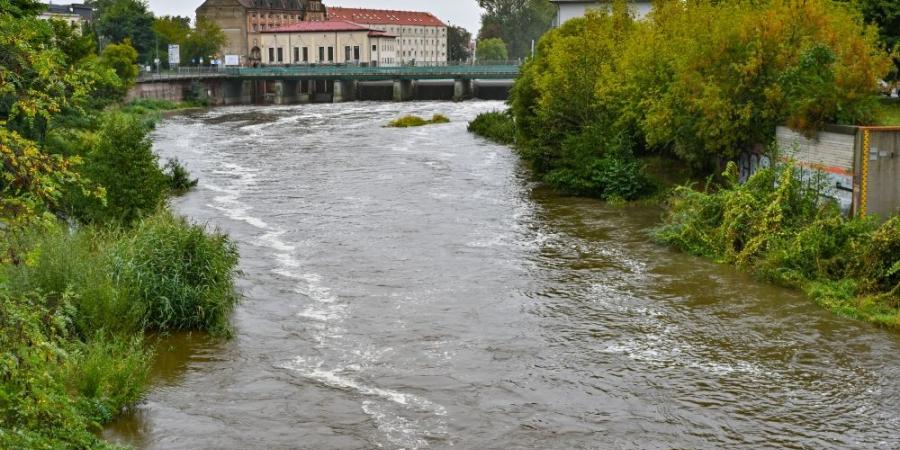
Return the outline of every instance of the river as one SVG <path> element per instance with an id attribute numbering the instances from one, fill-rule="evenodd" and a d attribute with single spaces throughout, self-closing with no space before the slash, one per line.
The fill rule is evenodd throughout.
<path id="1" fill-rule="evenodd" d="M 239 287 L 245 298 L 234 314 L 235 338 L 222 342 L 184 334 L 162 342 L 152 390 L 138 409 L 103 432 L 107 438 L 143 449 L 403 449 L 808 448 L 900 448 L 900 335 L 830 314 L 795 292 L 762 284 L 733 269 L 659 247 L 648 240 L 648 230 L 660 219 L 658 207 L 612 207 L 590 199 L 562 198 L 533 183 L 513 152 L 466 133 L 466 122 L 480 112 L 504 107 L 496 102 L 439 103 L 423 102 L 221 108 L 167 119 L 153 134 L 155 150 L 163 157 L 177 156 L 201 182 L 196 190 L 175 202 L 175 209 L 196 221 L 220 228 L 238 242 L 242 257 Z M 409 129 L 383 128 L 384 123 L 405 113 L 449 115 L 451 124 Z"/>

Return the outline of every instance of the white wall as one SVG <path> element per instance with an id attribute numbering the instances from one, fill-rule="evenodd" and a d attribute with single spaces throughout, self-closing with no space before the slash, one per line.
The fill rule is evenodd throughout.
<path id="1" fill-rule="evenodd" d="M 260 46 L 263 65 L 306 64 L 340 64 L 369 63 L 376 61 L 379 66 L 386 66 L 397 65 L 396 52 L 396 39 L 383 37 L 370 38 L 367 30 L 346 32 L 315 32 L 293 33 L 262 33 Z M 274 49 L 275 60 L 271 62 L 269 48 Z M 279 62 L 277 58 L 279 48 L 282 49 L 283 59 Z M 303 56 L 303 48 L 307 48 L 308 60 L 304 61 Z M 346 59 L 346 47 L 350 47 L 350 59 Z M 299 59 L 295 60 L 294 48 L 298 48 Z M 355 59 L 356 53 L 355 48 L 359 48 L 359 60 Z M 324 49 L 324 58 L 320 58 L 320 48 Z M 329 60 L 329 49 L 332 49 L 333 58 Z M 372 45 L 376 45 L 374 53 Z"/>
<path id="2" fill-rule="evenodd" d="M 585 16 L 587 11 L 592 9 L 599 10 L 609 10 L 611 7 L 611 3 L 602 2 L 591 3 L 585 2 L 583 3 L 563 3 L 559 4 L 559 10 L 557 20 L 557 25 L 564 23 L 571 19 Z M 647 1 L 635 1 L 628 4 L 637 19 L 644 19 L 652 8 L 651 2 Z"/>

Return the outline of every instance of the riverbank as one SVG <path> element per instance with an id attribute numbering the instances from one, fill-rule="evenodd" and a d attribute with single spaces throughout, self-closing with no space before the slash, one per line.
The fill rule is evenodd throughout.
<path id="1" fill-rule="evenodd" d="M 143 102 L 111 107 L 85 126 L 54 132 L 49 143 L 52 147 L 83 155 L 84 163 L 75 170 L 98 190 L 64 190 L 59 199 L 60 208 L 82 223 L 57 221 L 51 216 L 3 229 L 3 243 L 0 264 L 0 346 L 4 363 L 0 374 L 0 440 L 0 448 L 108 448 L 95 435 L 102 425 L 115 419 L 142 399 L 148 387 L 148 375 L 155 353 L 154 343 L 145 339 L 146 333 L 161 334 L 184 330 L 207 332 L 223 338 L 231 335 L 230 314 L 238 298 L 233 282 L 238 255 L 235 247 L 224 234 L 173 215 L 165 206 L 167 196 L 181 194 L 196 183 L 176 160 L 168 162 L 165 173 L 151 151 L 147 133 L 166 114 L 188 111 L 196 105 Z"/>
<path id="2" fill-rule="evenodd" d="M 736 168 L 732 164 L 721 177 L 722 183 L 712 183 L 712 176 L 703 184 L 697 182 L 685 183 L 691 174 L 686 168 L 678 169 L 677 162 L 653 158 L 641 160 L 641 172 L 649 175 L 664 191 L 665 215 L 652 237 L 657 241 L 694 255 L 737 266 L 766 281 L 801 290 L 813 301 L 835 313 L 900 330 L 900 216 L 894 216 L 881 225 L 871 218 L 845 217 L 831 205 L 820 205 L 818 188 L 802 182 L 791 164 L 760 171 L 745 184 L 737 184 Z M 529 151 L 515 147 L 515 121 L 509 113 L 493 112 L 480 115 L 468 125 L 470 132 L 504 145 L 511 145 L 527 159 Z"/>

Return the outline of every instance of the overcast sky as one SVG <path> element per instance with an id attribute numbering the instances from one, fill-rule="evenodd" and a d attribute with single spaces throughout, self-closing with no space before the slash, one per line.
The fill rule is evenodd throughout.
<path id="1" fill-rule="evenodd" d="M 463 26 L 471 32 L 476 33 L 479 27 L 481 12 L 477 5 L 476 0 L 324 0 L 325 6 L 363 7 L 380 9 L 413 10 L 431 12 L 446 23 Z M 189 16 L 193 21 L 196 9 L 204 0 L 148 0 L 151 9 L 156 16 L 171 15 Z"/>

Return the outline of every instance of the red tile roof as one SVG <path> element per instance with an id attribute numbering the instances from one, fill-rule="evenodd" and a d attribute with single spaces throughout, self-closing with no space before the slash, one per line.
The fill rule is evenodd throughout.
<path id="1" fill-rule="evenodd" d="M 305 21 L 279 27 L 263 31 L 263 33 L 290 32 L 329 32 L 352 31 L 373 31 L 369 27 L 355 23 L 343 20 L 329 20 L 325 21 Z"/>
<path id="2" fill-rule="evenodd" d="M 326 9 L 328 20 L 346 20 L 361 23 L 383 25 L 401 25 L 408 26 L 413 25 L 446 27 L 447 25 L 430 13 L 426 12 L 369 9 L 355 8 L 327 7 Z"/>

